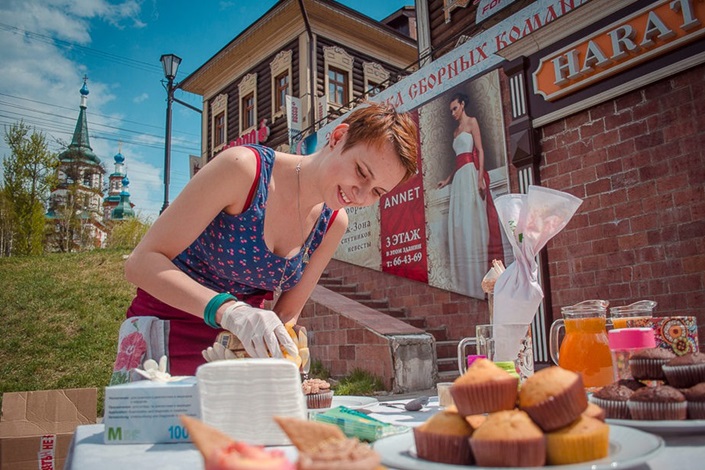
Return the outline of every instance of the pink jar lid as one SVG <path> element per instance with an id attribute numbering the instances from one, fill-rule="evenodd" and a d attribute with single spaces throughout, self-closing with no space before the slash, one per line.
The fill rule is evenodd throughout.
<path id="1" fill-rule="evenodd" d="M 613 329 L 608 332 L 609 346 L 611 350 L 637 349 L 650 348 L 655 347 L 655 340 L 654 329 L 647 327 L 642 328 L 629 328 Z"/>
<path id="2" fill-rule="evenodd" d="M 468 355 L 467 358 L 467 366 L 469 367 L 474 362 L 479 359 L 483 358 L 487 358 L 487 356 L 485 355 Z"/>

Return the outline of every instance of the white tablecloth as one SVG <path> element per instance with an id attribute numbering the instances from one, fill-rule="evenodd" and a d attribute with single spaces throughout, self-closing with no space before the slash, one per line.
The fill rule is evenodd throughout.
<path id="1" fill-rule="evenodd" d="M 104 425 L 100 424 L 77 426 L 64 470 L 81 470 L 98 468 L 102 470 L 141 470 L 197 470 L 205 468 L 200 454 L 191 443 L 175 444 L 153 444 L 107 445 L 103 444 Z M 663 435 L 667 447 L 645 464 L 634 468 L 638 470 L 700 470 L 705 468 L 705 434 L 697 435 Z M 377 405 L 370 407 L 372 417 L 395 424 L 414 426 L 421 424 L 439 410 L 435 396 L 426 408 L 418 412 L 407 412 L 401 409 Z M 284 450 L 292 461 L 296 461 L 296 449 L 287 446 Z"/>

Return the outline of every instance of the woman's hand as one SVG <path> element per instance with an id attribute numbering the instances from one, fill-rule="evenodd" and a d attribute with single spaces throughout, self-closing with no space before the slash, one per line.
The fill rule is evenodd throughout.
<path id="1" fill-rule="evenodd" d="M 283 358 L 282 347 L 293 357 L 299 356 L 297 348 L 277 314 L 272 311 L 252 307 L 243 302 L 236 302 L 227 307 L 223 314 L 220 322 L 221 326 L 231 332 L 240 340 L 248 354 L 254 358 L 265 358 L 272 357 Z"/>
<path id="2" fill-rule="evenodd" d="M 478 192 L 481 199 L 484 200 L 486 199 L 486 195 L 487 189 L 486 185 L 485 180 L 482 173 L 478 173 Z"/>
<path id="3" fill-rule="evenodd" d="M 441 181 L 437 184 L 437 189 L 440 189 L 446 186 L 450 183 L 450 177 L 447 178 Z"/>

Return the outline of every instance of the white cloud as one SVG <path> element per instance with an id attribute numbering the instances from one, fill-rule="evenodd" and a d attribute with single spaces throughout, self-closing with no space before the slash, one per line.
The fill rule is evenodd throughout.
<path id="1" fill-rule="evenodd" d="M 139 104 L 137 103 L 141 103 L 149 99 L 149 95 L 147 93 L 143 93 L 133 98 L 133 102 Z"/>

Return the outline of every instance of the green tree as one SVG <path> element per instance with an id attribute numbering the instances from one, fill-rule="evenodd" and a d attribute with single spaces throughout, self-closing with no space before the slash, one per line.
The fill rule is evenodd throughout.
<path id="1" fill-rule="evenodd" d="M 54 173 L 58 163 L 56 155 L 49 151 L 45 136 L 21 121 L 5 128 L 4 139 L 11 151 L 11 155 L 5 157 L 3 162 L 4 170 L 4 190 L 8 208 L 7 212 L 12 224 L 11 248 L 10 254 L 35 255 L 42 253 L 46 226 L 45 209 L 51 188 L 55 180 Z"/>
<path id="2" fill-rule="evenodd" d="M 113 222 L 112 229 L 108 235 L 107 244 L 108 248 L 132 249 L 136 247 L 151 225 L 151 221 L 144 220 L 139 216 L 127 218 L 126 220 Z"/>

